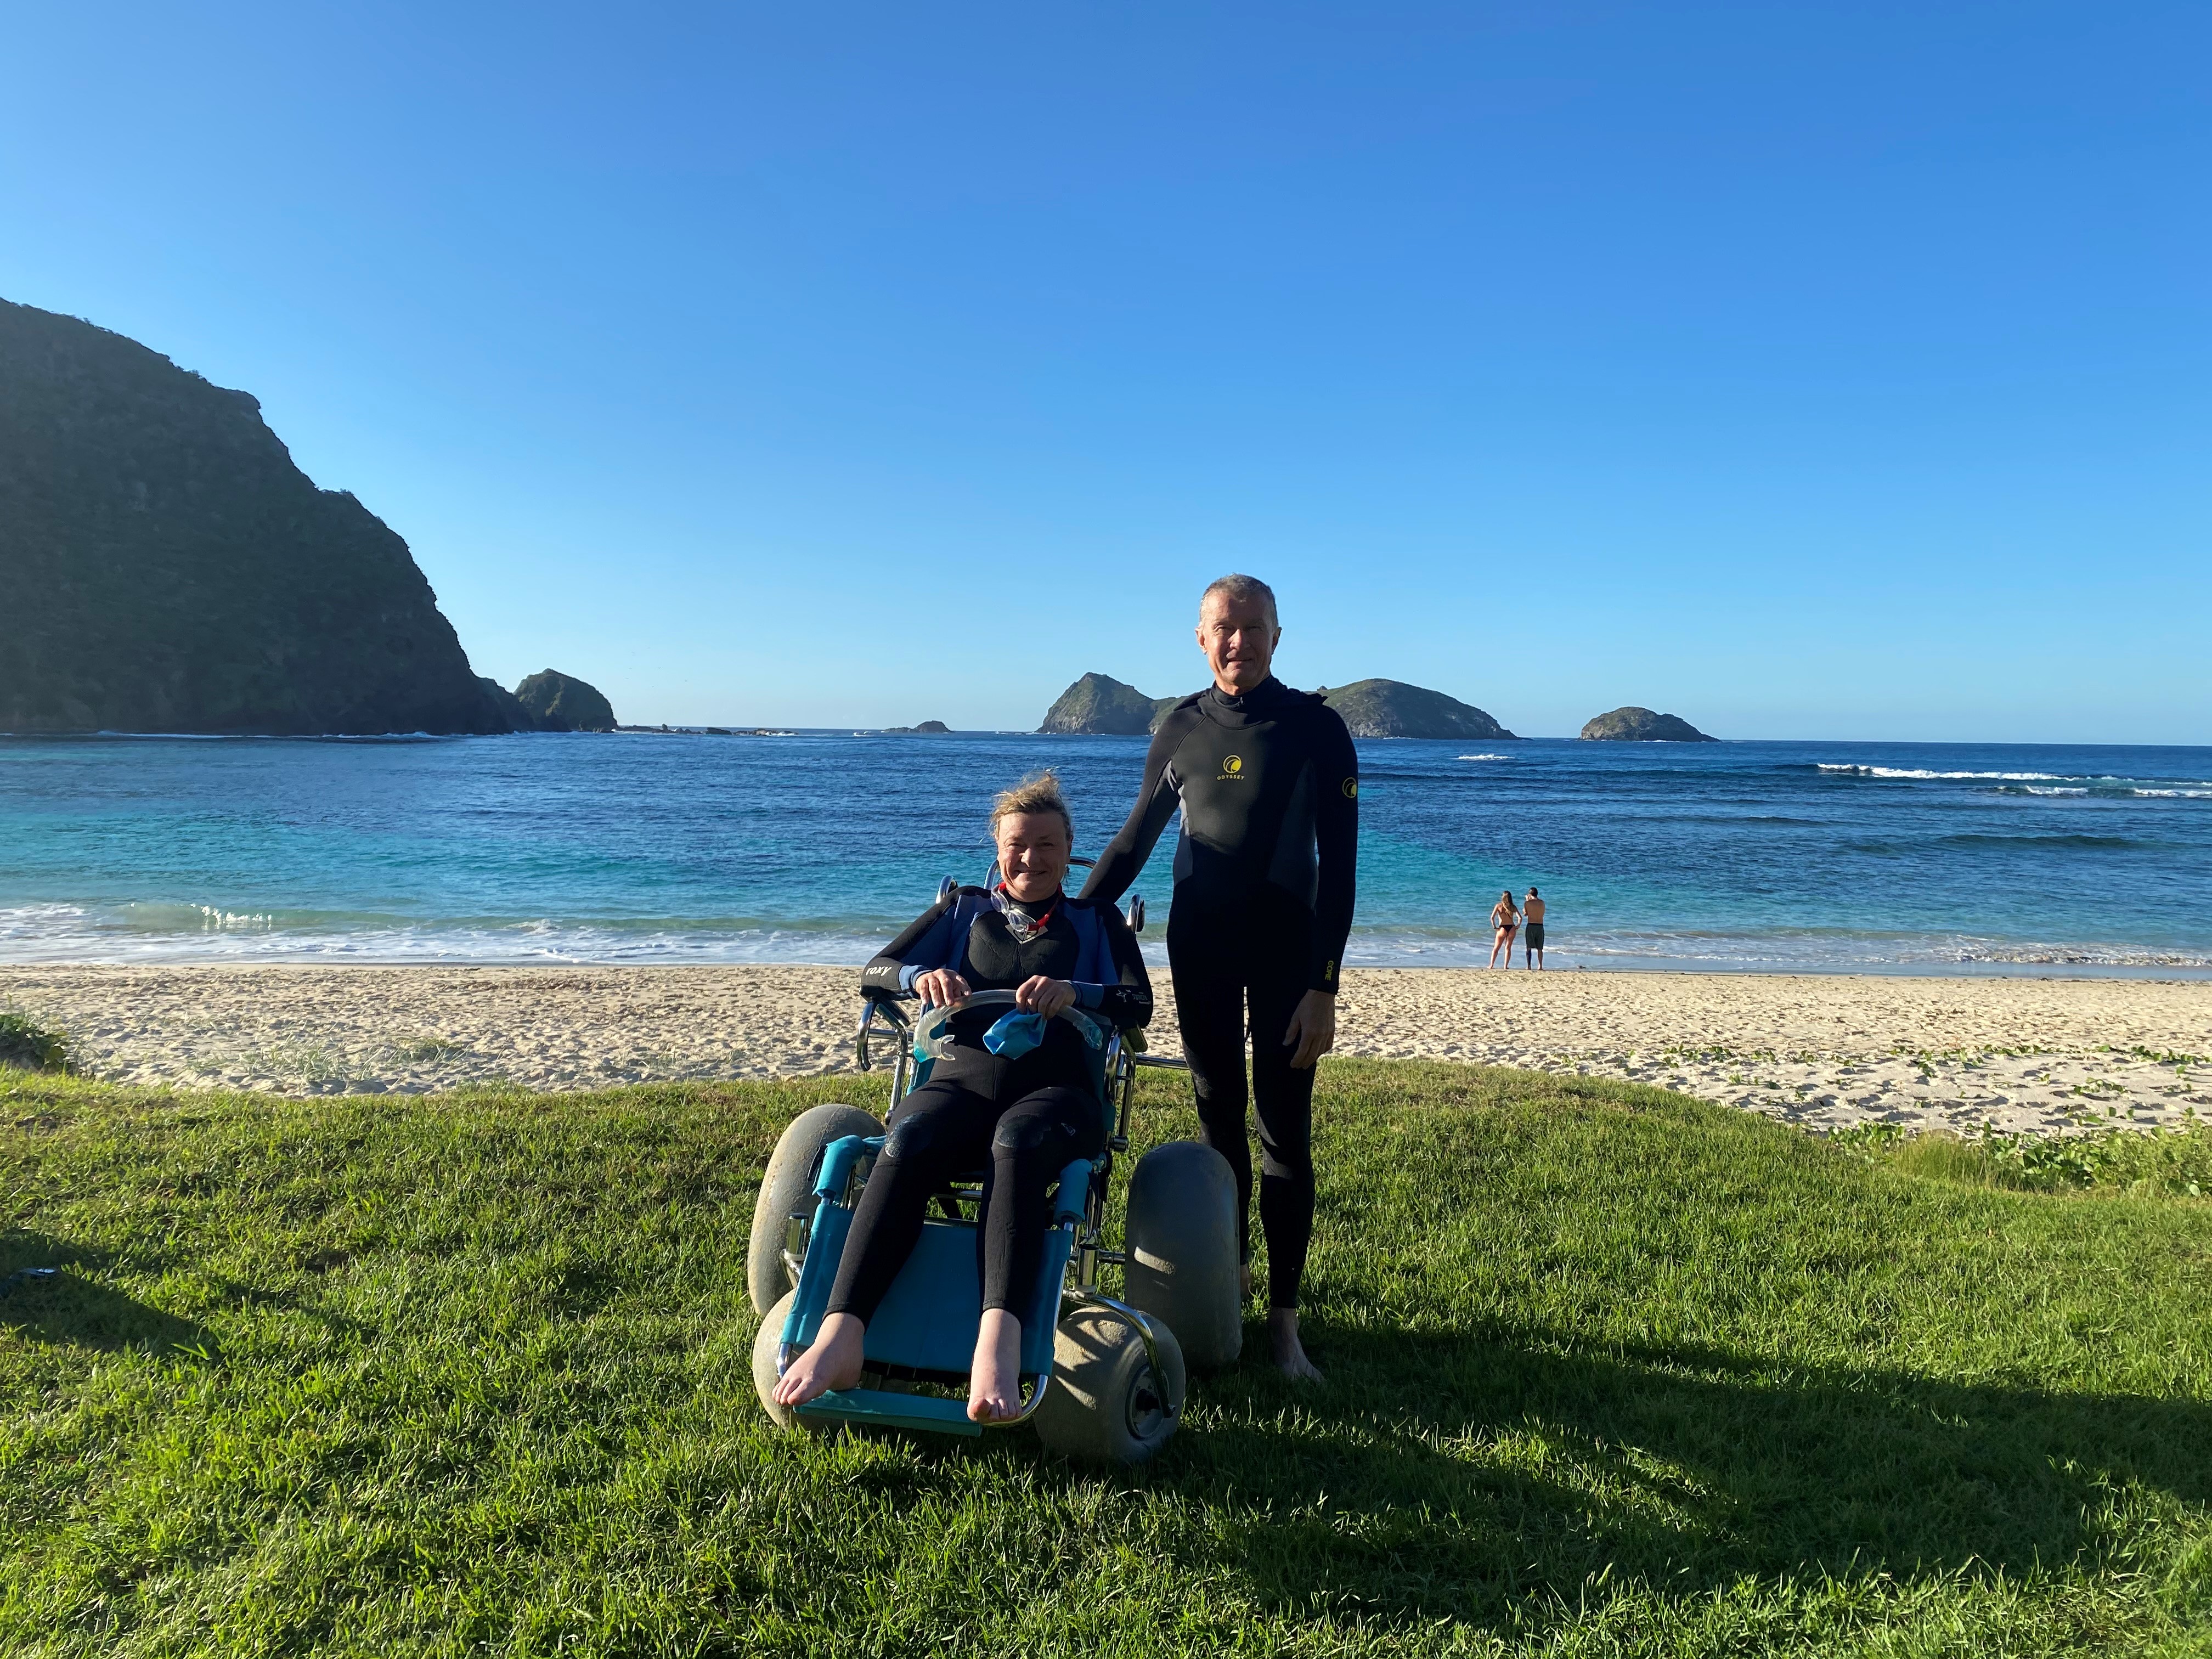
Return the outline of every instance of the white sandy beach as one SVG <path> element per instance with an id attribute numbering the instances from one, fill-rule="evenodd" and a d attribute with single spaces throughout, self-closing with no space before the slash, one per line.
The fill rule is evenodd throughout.
<path id="1" fill-rule="evenodd" d="M 1347 972 L 1340 1006 L 1341 1054 L 1434 1058 L 1649 1082 L 1819 1129 L 1879 1120 L 1912 1127 L 2048 1132 L 2117 1121 L 2146 1125 L 2212 1114 L 2212 981 L 1381 969 Z M 295 1094 L 434 1091 L 498 1079 L 550 1091 L 666 1079 L 751 1078 L 853 1071 L 857 973 L 848 968 L 729 966 L 656 968 L 88 967 L 0 968 L 0 1006 L 17 1007 L 71 1035 L 89 1072 L 114 1081 L 265 1090 Z M 1171 1004 L 1154 1025 L 1156 1051 L 1176 1052 Z M 872 1101 L 883 1083 L 855 1079 L 855 1099 Z"/>

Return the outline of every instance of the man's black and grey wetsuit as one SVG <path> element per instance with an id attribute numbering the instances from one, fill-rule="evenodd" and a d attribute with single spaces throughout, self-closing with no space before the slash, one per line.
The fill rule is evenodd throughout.
<path id="1" fill-rule="evenodd" d="M 1252 1091 L 1261 1143 L 1261 1217 L 1269 1245 L 1270 1305 L 1295 1308 L 1311 1228 L 1314 1188 L 1310 1146 L 1313 1069 L 1292 1070 L 1282 1037 L 1308 990 L 1334 992 L 1355 902 L 1358 760 L 1344 720 L 1317 696 L 1292 690 L 1272 678 L 1243 696 L 1228 697 L 1214 688 L 1177 702 L 1154 734 L 1135 808 L 1093 871 L 1084 896 L 1117 900 L 1137 877 L 1172 815 L 1182 811 L 1167 941 L 1181 1031 L 1192 1068 L 1205 1139 L 1226 1158 L 1237 1178 L 1242 1234 L 1251 1176 L 1247 1137 L 1244 1031 L 1252 1032 Z"/>

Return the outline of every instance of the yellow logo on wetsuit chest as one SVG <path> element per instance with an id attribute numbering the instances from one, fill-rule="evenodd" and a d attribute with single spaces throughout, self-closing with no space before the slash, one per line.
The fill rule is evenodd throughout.
<path id="1" fill-rule="evenodd" d="M 1239 755 L 1230 755 L 1224 758 L 1218 781 L 1242 779 L 1244 762 Z"/>
<path id="2" fill-rule="evenodd" d="M 1347 777 L 1342 781 L 1341 791 L 1345 797 L 1348 799 L 1356 799 L 1358 793 L 1358 784 L 1356 777 Z"/>

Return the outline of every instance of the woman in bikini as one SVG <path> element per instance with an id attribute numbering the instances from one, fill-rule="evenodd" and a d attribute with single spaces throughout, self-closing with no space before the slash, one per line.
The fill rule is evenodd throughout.
<path id="1" fill-rule="evenodd" d="M 1489 967 L 1497 968 L 1502 952 L 1509 968 L 1515 937 L 1522 921 L 1510 890 L 1503 891 L 1489 918 L 1495 930 L 1495 939 Z"/>

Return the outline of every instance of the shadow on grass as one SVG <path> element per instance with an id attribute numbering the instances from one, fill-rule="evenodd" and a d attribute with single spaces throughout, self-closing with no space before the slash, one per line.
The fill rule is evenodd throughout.
<path id="1" fill-rule="evenodd" d="M 1338 1351 L 1328 1388 L 1308 1395 L 1245 1371 L 1201 1386 L 1228 1415 L 1180 1436 L 1153 1478 L 1214 1510 L 1224 1522 L 1204 1547 L 1272 1607 L 1310 1613 L 1317 1603 L 1382 1619 L 1501 1621 L 1534 1591 L 1574 1607 L 1594 1585 L 1637 1581 L 1673 1595 L 1717 1590 L 1751 1577 L 2014 1575 L 2097 1553 L 2096 1518 L 2120 1486 L 2136 1482 L 2196 1505 L 2212 1500 L 2212 1409 L 2198 1402 L 1952 1384 L 1895 1370 L 1758 1367 L 1723 1351 L 1684 1345 L 1584 1352 L 1530 1340 L 1407 1336 L 1394 1342 L 1387 1364 Z"/>
<path id="2" fill-rule="evenodd" d="M 140 1303 L 101 1282 L 98 1276 L 109 1261 L 106 1254 L 31 1231 L 11 1229 L 0 1233 L 0 1330 L 33 1335 L 42 1340 L 105 1352 L 142 1349 L 158 1353 L 182 1352 L 210 1358 L 214 1352 L 213 1337 L 202 1326 Z M 46 1267 L 58 1269 L 52 1278 L 20 1278 L 21 1270 Z"/>

